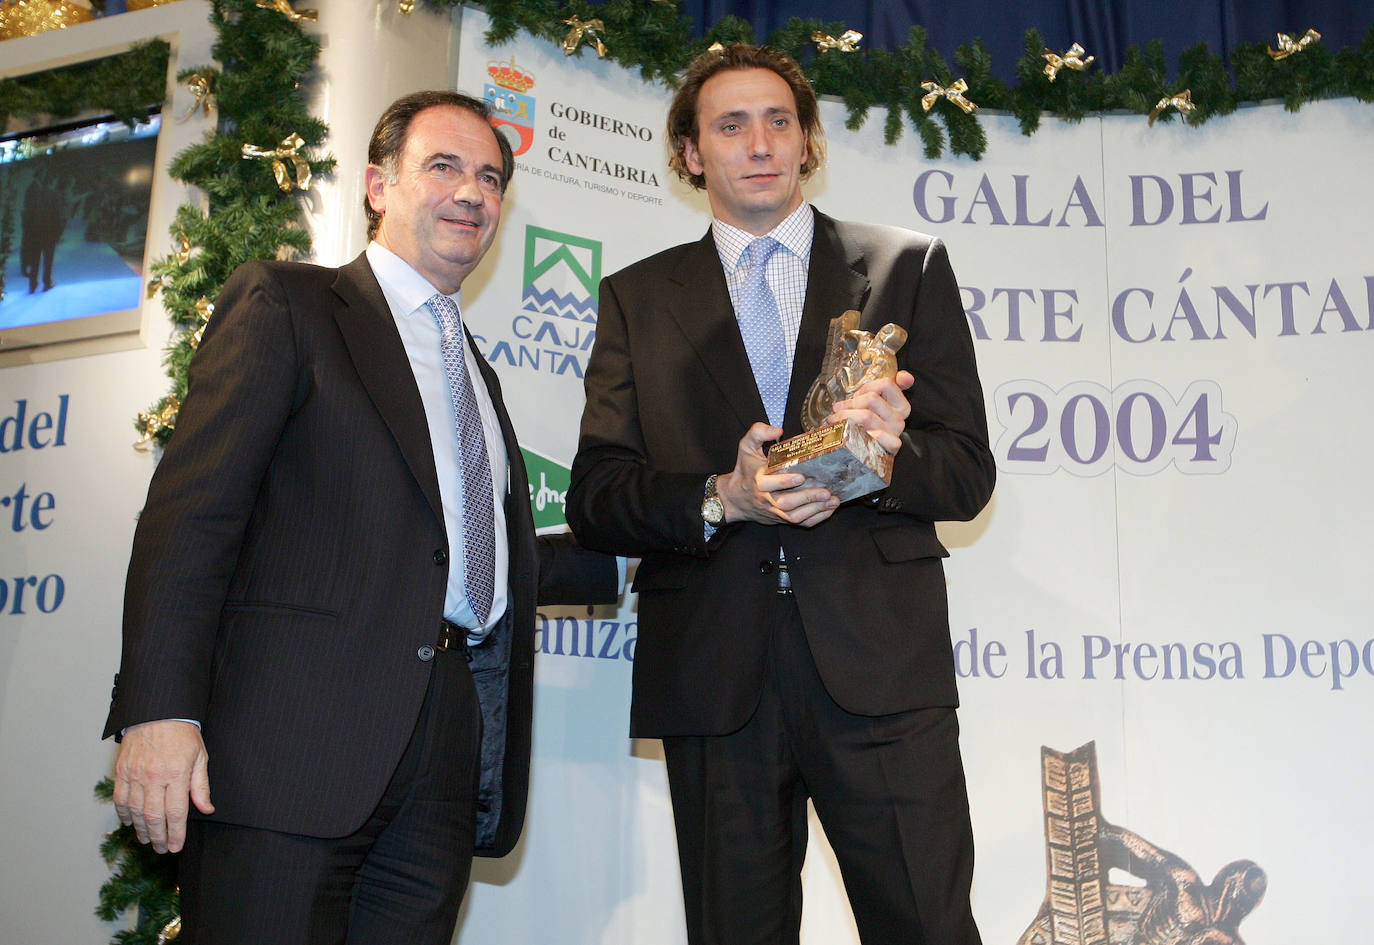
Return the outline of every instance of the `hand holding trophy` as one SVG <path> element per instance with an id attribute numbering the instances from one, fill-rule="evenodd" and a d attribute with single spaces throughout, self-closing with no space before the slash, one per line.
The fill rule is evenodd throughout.
<path id="1" fill-rule="evenodd" d="M 866 382 L 897 375 L 896 353 L 907 340 L 907 331 L 892 323 L 884 325 L 876 334 L 858 329 L 860 313 L 851 309 L 830 322 L 826 353 L 820 373 L 808 392 L 802 411 L 802 425 L 806 433 L 775 443 L 768 455 L 766 473 L 797 472 L 807 476 L 802 487 L 824 487 L 843 502 L 883 489 L 891 480 L 893 458 L 859 426 L 849 420 L 823 425 L 836 403 L 847 399 Z"/>

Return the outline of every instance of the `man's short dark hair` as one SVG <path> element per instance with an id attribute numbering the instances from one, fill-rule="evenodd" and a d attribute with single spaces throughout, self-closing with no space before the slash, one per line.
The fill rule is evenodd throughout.
<path id="1" fill-rule="evenodd" d="M 486 102 L 460 92 L 447 90 L 430 90 L 412 93 L 397 100 L 389 106 L 379 119 L 373 131 L 368 150 L 368 163 L 379 166 L 390 181 L 394 181 L 400 157 L 412 122 L 422 111 L 435 107 L 456 107 L 466 109 L 489 123 L 491 111 Z M 503 195 L 514 171 L 514 159 L 510 142 L 494 126 L 492 130 L 501 155 L 502 171 L 501 190 Z M 381 222 L 381 214 L 373 209 L 365 192 L 364 207 L 368 222 L 368 238 L 373 239 Z"/>
<path id="2" fill-rule="evenodd" d="M 722 71 L 761 68 L 774 72 L 788 84 L 793 93 L 799 122 L 807 137 L 808 155 L 801 167 L 802 179 L 806 178 L 824 163 L 825 151 L 824 133 L 820 123 L 817 95 L 798 63 L 785 53 L 768 46 L 757 47 L 745 44 L 732 44 L 715 51 L 708 50 L 690 64 L 679 84 L 668 113 L 667 139 L 673 149 L 669 164 L 679 177 L 697 190 L 705 187 L 704 175 L 691 173 L 686 164 L 685 145 L 688 140 L 699 143 L 699 118 L 697 107 L 700 91 L 706 81 Z"/>

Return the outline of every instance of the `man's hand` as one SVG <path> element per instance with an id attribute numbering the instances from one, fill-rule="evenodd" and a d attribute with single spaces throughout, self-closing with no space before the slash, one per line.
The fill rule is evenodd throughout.
<path id="1" fill-rule="evenodd" d="M 835 403 L 832 412 L 826 419 L 827 424 L 849 419 L 863 429 L 888 453 L 895 456 L 902 444 L 900 437 L 910 412 L 910 405 L 903 393 L 914 384 L 914 376 L 903 369 L 892 379 L 886 378 L 866 383 L 857 389 L 848 399 Z"/>
<path id="2" fill-rule="evenodd" d="M 188 798 L 202 814 L 211 814 L 214 808 L 210 801 L 208 773 L 208 756 L 199 728 L 192 723 L 178 720 L 160 720 L 132 726 L 125 732 L 115 767 L 113 800 L 121 823 L 133 826 L 139 842 L 150 843 L 158 853 L 178 852 L 184 845 L 189 807 Z"/>
<path id="3" fill-rule="evenodd" d="M 766 445 L 781 436 L 782 429 L 755 422 L 740 441 L 734 471 L 717 479 L 717 493 L 724 507 L 726 522 L 750 521 L 765 524 L 790 524 L 811 528 L 829 517 L 840 502 L 825 488 L 797 489 L 806 479 L 799 473 L 766 474 Z"/>

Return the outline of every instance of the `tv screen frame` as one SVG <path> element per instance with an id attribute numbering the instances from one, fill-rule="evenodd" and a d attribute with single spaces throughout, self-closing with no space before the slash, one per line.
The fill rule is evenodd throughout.
<path id="1" fill-rule="evenodd" d="M 0 135 L 0 248 L 10 250 L 1 260 L 6 277 L 0 307 L 0 365 L 86 353 L 71 343 L 123 335 L 133 344 L 140 331 L 148 262 L 150 209 L 158 171 L 162 116 L 160 103 L 145 110 L 132 125 L 105 113 L 8 129 Z M 36 351 L 65 343 L 66 350 Z"/>

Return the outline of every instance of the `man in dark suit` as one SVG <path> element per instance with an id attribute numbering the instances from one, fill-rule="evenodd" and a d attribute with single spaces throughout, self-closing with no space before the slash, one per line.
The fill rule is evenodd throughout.
<path id="1" fill-rule="evenodd" d="M 245 264 L 227 281 L 193 363 L 176 433 L 155 475 L 135 538 L 126 591 L 123 658 L 105 734 L 123 737 L 114 780 L 118 816 L 159 851 L 181 849 L 182 940 L 191 943 L 448 943 L 475 852 L 501 856 L 515 845 L 524 816 L 530 739 L 535 604 L 612 601 L 618 589 L 614 559 L 534 535 L 525 470 L 495 376 L 458 322 L 459 287 L 492 244 L 514 159 L 479 101 L 448 91 L 401 98 L 381 117 L 370 143 L 366 203 L 372 241 L 364 254 L 339 270 L 272 261 Z"/>
<path id="2" fill-rule="evenodd" d="M 980 938 L 971 914 L 972 837 L 958 738 L 956 691 L 937 521 L 972 519 L 989 499 L 995 475 L 971 339 L 944 247 L 932 238 L 898 229 L 835 221 L 805 204 L 800 184 L 824 156 L 815 95 L 794 61 L 768 48 L 733 46 L 705 54 L 688 69 L 668 115 L 676 171 L 708 195 L 714 221 L 706 237 L 641 261 L 603 281 L 596 342 L 585 377 L 587 400 L 567 504 L 569 522 L 586 546 L 638 557 L 639 631 L 634 672 L 632 735 L 663 739 L 677 832 L 689 942 L 693 945 L 795 945 L 799 935 L 808 796 L 835 851 L 862 940 L 870 945 L 977 945 Z M 842 505 L 824 488 L 805 488 L 798 473 L 764 473 L 766 444 L 799 432 L 802 400 L 821 367 L 829 321 L 852 308 L 870 333 L 892 321 L 909 333 L 896 378 L 869 383 L 836 406 L 830 420 L 853 419 L 895 459 L 891 485 L 882 493 Z"/>

